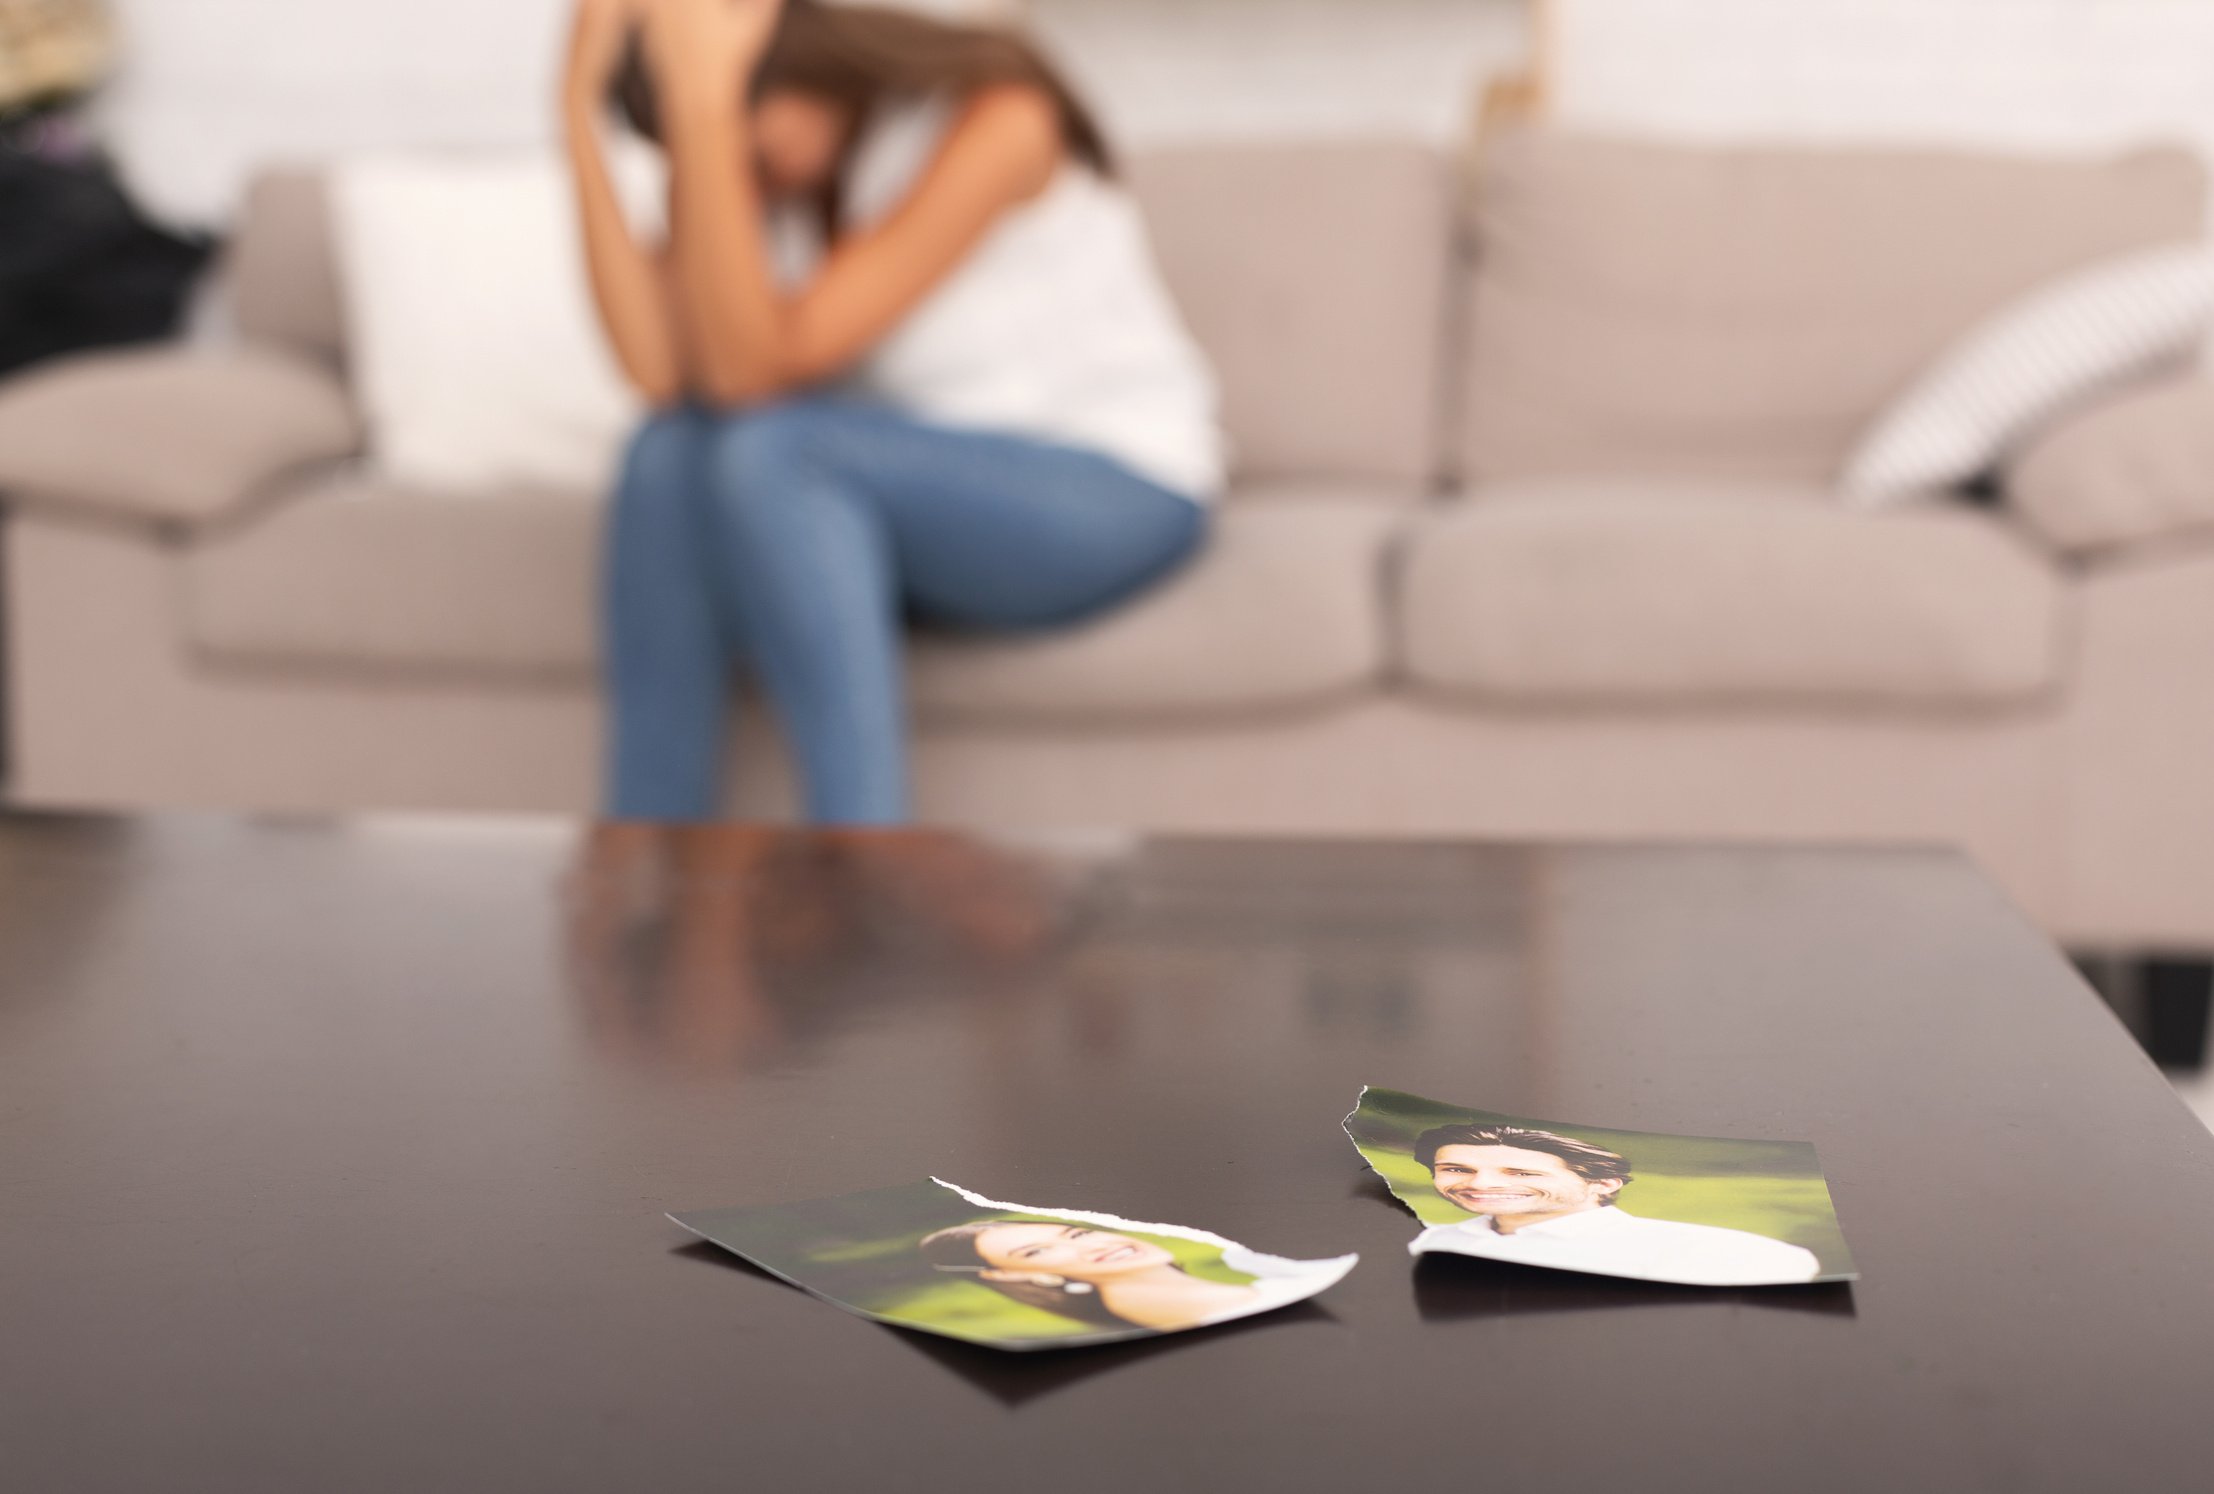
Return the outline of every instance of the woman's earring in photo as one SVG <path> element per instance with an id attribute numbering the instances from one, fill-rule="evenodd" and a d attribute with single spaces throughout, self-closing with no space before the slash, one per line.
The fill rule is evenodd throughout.
<path id="1" fill-rule="evenodd" d="M 1028 1276 L 1029 1280 L 1040 1286 L 1056 1289 L 1068 1295 L 1083 1295 L 1091 1292 L 1095 1289 L 1088 1283 L 1070 1281 L 1064 1276 L 1053 1273 L 1033 1273 Z"/>
<path id="2" fill-rule="evenodd" d="M 1022 1282 L 1035 1286 L 1058 1291 L 1066 1295 L 1087 1295 L 1096 1291 L 1092 1284 L 1070 1280 L 1056 1273 L 1013 1270 L 1002 1268 L 972 1268 L 939 1266 L 940 1271 L 956 1272 L 973 1270 L 984 1279 L 989 1281 Z"/>

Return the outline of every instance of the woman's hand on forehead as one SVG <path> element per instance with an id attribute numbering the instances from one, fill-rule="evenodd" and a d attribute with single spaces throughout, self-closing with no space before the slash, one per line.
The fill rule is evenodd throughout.
<path id="1" fill-rule="evenodd" d="M 748 74 L 766 49 L 781 15 L 784 0 L 627 0 L 644 10 L 649 60 L 660 82 L 675 90 L 694 85 L 724 89 Z M 735 109 L 737 101 L 735 90 L 717 95 Z"/>

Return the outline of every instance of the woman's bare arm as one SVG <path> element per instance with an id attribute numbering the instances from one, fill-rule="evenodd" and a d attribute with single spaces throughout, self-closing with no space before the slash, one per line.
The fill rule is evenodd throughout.
<path id="1" fill-rule="evenodd" d="M 772 370 L 781 319 L 781 299 L 770 260 L 764 205 L 756 179 L 740 69 L 711 66 L 712 51 L 679 33 L 674 22 L 698 0 L 663 0 L 648 29 L 661 42 L 655 59 L 661 134 L 669 169 L 669 279 L 690 350 L 693 393 L 715 405 L 750 404 L 773 392 Z"/>
<path id="2" fill-rule="evenodd" d="M 600 122 L 607 85 L 638 7 L 633 0 L 581 0 L 575 21 L 562 101 L 565 146 L 576 193 L 589 280 L 605 333 L 626 375 L 650 404 L 662 407 L 682 399 L 689 381 L 669 284 L 660 257 L 636 239 L 625 217 L 602 152 Z"/>
<path id="3" fill-rule="evenodd" d="M 1044 91 L 1024 85 L 995 86 L 972 95 L 910 195 L 883 222 L 834 246 L 816 277 L 801 291 L 787 295 L 776 283 L 770 264 L 746 118 L 739 104 L 754 54 L 718 58 L 711 23 L 723 0 L 660 0 L 649 26 L 662 25 L 660 82 L 670 106 L 663 125 L 671 162 L 671 268 L 685 316 L 698 392 L 717 405 L 746 405 L 834 375 L 860 357 L 969 252 L 1003 211 L 1043 189 L 1059 161 L 1062 145 L 1056 107 Z"/>
<path id="4" fill-rule="evenodd" d="M 784 351 L 786 377 L 803 383 L 841 371 L 890 331 L 919 300 L 961 263 L 1005 211 L 1038 195 L 1049 183 L 1065 151 L 1057 108 L 1045 91 L 1025 85 L 1002 85 L 973 94 L 951 126 L 942 145 L 909 194 L 881 222 L 834 245 L 817 276 L 786 307 Z"/>

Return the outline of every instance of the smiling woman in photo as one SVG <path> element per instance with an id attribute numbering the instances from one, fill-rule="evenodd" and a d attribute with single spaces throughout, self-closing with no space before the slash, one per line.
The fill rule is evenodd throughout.
<path id="1" fill-rule="evenodd" d="M 942 1229 L 921 1240 L 922 1252 L 940 1272 L 966 1273 L 1014 1300 L 1092 1325 L 1173 1331 L 1242 1316 L 1312 1294 L 1312 1263 L 1285 1262 L 1233 1245 L 1223 1249 L 1223 1264 L 1252 1280 L 1240 1285 L 1205 1279 L 1187 1271 L 1164 1246 L 1142 1238 L 1078 1224 L 1051 1221 L 989 1220 Z"/>

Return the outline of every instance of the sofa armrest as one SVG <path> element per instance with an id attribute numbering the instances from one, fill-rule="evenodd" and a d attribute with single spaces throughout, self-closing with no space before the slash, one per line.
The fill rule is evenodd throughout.
<path id="1" fill-rule="evenodd" d="M 2063 553 L 2088 554 L 2191 534 L 2214 535 L 2214 378 L 2192 377 L 2133 389 L 2062 420 L 2011 463 L 2006 478 L 2007 500 L 2029 528 Z"/>
<path id="2" fill-rule="evenodd" d="M 266 348 L 189 349 L 165 347 L 85 354 L 44 365 L 0 384 L 0 494 L 15 502 L 165 525 L 200 526 L 248 508 L 294 469 L 351 455 L 361 447 L 361 422 L 336 374 L 305 358 Z"/>

